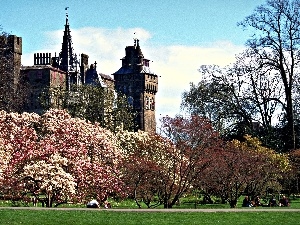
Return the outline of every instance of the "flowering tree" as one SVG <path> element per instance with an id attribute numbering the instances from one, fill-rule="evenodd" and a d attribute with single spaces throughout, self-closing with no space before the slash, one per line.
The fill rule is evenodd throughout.
<path id="1" fill-rule="evenodd" d="M 204 177 L 201 188 L 205 189 L 208 192 L 222 198 L 223 202 L 229 201 L 231 207 L 235 207 L 238 199 L 244 192 L 253 197 L 264 192 L 268 189 L 274 188 L 280 186 L 279 182 L 283 175 L 285 173 L 290 170 L 289 160 L 286 155 L 279 154 L 272 150 L 261 145 L 257 138 L 253 138 L 249 136 L 245 136 L 245 142 L 235 141 L 224 143 L 223 148 L 218 151 L 214 156 L 210 164 L 210 167 L 206 168 L 203 172 Z"/>
<path id="2" fill-rule="evenodd" d="M 22 173 L 24 167 L 26 163 L 30 161 L 32 156 L 36 150 L 36 146 L 37 136 L 35 130 L 33 128 L 38 120 L 39 116 L 35 114 L 31 114 L 25 113 L 21 115 L 16 113 L 7 113 L 4 111 L 0 111 L 0 150 L 1 154 L 0 165 L 0 174 L 0 182 L 1 192 L 7 194 L 11 196 L 19 197 L 20 193 L 20 189 L 22 188 L 19 184 L 19 177 L 15 175 Z"/>
<path id="3" fill-rule="evenodd" d="M 218 133 L 214 131 L 210 123 L 205 119 L 198 116 L 192 116 L 187 118 L 179 117 L 174 118 L 166 117 L 162 119 L 162 130 L 166 136 L 170 139 L 178 151 L 170 153 L 170 159 L 171 165 L 167 167 L 167 169 L 163 175 L 162 184 L 164 188 L 163 191 L 164 207 L 172 207 L 179 199 L 182 195 L 191 189 L 194 185 L 198 184 L 201 180 L 202 171 L 209 166 L 215 151 L 220 148 L 222 142 L 220 141 Z"/>
<path id="4" fill-rule="evenodd" d="M 122 163 L 123 167 L 123 179 L 127 187 L 128 194 L 134 198 L 139 208 L 141 208 L 141 202 L 144 202 L 148 208 L 157 206 L 163 204 L 164 192 L 164 187 L 162 181 L 166 175 L 166 173 L 172 166 L 172 160 L 173 156 L 176 151 L 175 146 L 167 139 L 155 134 L 140 131 L 138 132 L 129 132 L 121 130 L 117 134 L 119 141 L 121 147 L 122 145 L 124 158 Z"/>
<path id="5" fill-rule="evenodd" d="M 289 174 L 285 174 L 284 181 L 285 181 L 284 184 L 287 190 L 288 189 L 289 189 L 289 193 L 299 193 L 299 186 L 300 168 L 300 149 L 295 149 L 297 150 L 294 150 L 289 153 L 289 157 L 292 167 L 292 169 L 290 173 Z M 287 176 L 288 175 L 290 176 Z"/>
<path id="6" fill-rule="evenodd" d="M 25 187 L 23 191 L 32 193 L 36 199 L 40 201 L 45 202 L 47 207 L 52 207 L 54 201 L 59 202 L 67 202 L 69 197 L 75 194 L 75 188 L 76 184 L 72 175 L 66 172 L 63 167 L 67 165 L 68 160 L 58 155 L 51 155 L 48 163 L 43 160 L 34 162 L 29 164 L 24 167 L 24 171 L 21 175 L 21 179 L 24 183 Z M 45 196 L 44 200 L 39 196 Z"/>
<path id="7" fill-rule="evenodd" d="M 229 202 L 231 207 L 236 207 L 237 200 L 246 188 L 248 178 L 257 173 L 254 161 L 248 160 L 252 158 L 248 153 L 249 152 L 242 151 L 229 142 L 224 144 L 223 148 L 218 150 L 214 155 L 210 163 L 210 166 L 205 169 L 202 174 L 202 179 L 200 184 L 200 188 L 206 192 L 206 194 L 210 195 L 212 194 L 221 198 L 223 203 Z"/>
<path id="8" fill-rule="evenodd" d="M 252 168 L 256 173 L 249 177 L 247 184 L 246 190 L 250 196 L 254 196 L 260 193 L 263 193 L 271 189 L 275 190 L 280 191 L 282 187 L 281 184 L 282 179 L 287 175 L 291 173 L 291 164 L 287 154 L 279 153 L 269 148 L 262 146 L 262 144 L 258 138 L 253 138 L 246 135 L 244 142 L 239 142 L 235 141 L 234 144 L 243 151 L 249 152 L 252 154 L 247 154 L 252 157 L 248 159 L 252 164 Z"/>
<path id="9" fill-rule="evenodd" d="M 118 167 L 121 156 L 119 149 L 116 146 L 116 139 L 112 133 L 100 127 L 99 124 L 93 124 L 77 118 L 73 118 L 63 110 L 50 110 L 40 117 L 34 114 L 8 114 L 1 111 L 0 118 L 1 122 L 0 129 L 0 152 L 7 161 L 0 163 L 0 170 L 3 174 L 3 178 L 1 181 L 2 192 L 12 195 L 23 194 L 29 192 L 34 195 L 40 197 L 46 195 L 45 205 L 51 207 L 53 202 L 59 204 L 76 197 L 77 201 L 84 201 L 92 198 L 96 198 L 101 201 L 106 198 L 109 193 L 116 192 L 120 192 L 120 187 L 121 183 L 118 177 Z M 46 180 L 45 174 L 49 175 Z"/>

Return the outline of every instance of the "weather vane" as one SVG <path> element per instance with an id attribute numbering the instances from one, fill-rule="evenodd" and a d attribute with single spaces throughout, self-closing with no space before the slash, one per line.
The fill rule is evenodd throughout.
<path id="1" fill-rule="evenodd" d="M 138 39 L 136 36 L 136 32 L 134 32 L 134 39 L 133 37 L 134 41 L 134 46 L 138 45 L 139 40 Z"/>
<path id="2" fill-rule="evenodd" d="M 65 7 L 66 13 L 66 17 L 68 17 L 68 11 L 67 11 L 69 7 Z"/>

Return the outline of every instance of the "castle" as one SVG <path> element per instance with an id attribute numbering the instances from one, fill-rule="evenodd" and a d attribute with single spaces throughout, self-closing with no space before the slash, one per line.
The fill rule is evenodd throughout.
<path id="1" fill-rule="evenodd" d="M 155 98 L 158 88 L 158 76 L 149 69 L 150 60 L 145 58 L 141 50 L 138 39 L 134 39 L 134 45 L 125 47 L 125 57 L 122 58 L 122 65 L 115 73 L 108 75 L 97 72 L 97 63 L 89 64 L 88 60 L 89 56 L 85 54 L 76 55 L 74 51 L 70 27 L 69 23 L 68 14 L 66 14 L 66 20 L 64 28 L 62 47 L 59 55 L 52 56 L 51 53 L 35 53 L 33 66 L 21 66 L 22 44 L 22 38 L 14 35 L 7 36 L 7 41 L 13 54 L 13 59 L 14 77 L 22 76 L 29 82 L 31 89 L 31 94 L 25 106 L 24 111 L 31 112 L 42 113 L 42 108 L 39 102 L 38 97 L 45 87 L 59 87 L 63 89 L 70 90 L 71 85 L 83 85 L 96 83 L 104 88 L 108 88 L 126 95 L 128 102 L 137 113 L 136 123 L 137 125 L 137 130 L 141 130 L 149 132 L 155 132 L 156 128 L 155 111 Z"/>

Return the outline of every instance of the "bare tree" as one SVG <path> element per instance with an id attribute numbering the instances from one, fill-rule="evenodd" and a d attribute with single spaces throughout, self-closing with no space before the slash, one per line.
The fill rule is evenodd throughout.
<path id="1" fill-rule="evenodd" d="M 295 80 L 299 73 L 298 69 L 300 61 L 299 55 L 300 39 L 300 0 L 268 0 L 265 4 L 256 8 L 252 15 L 246 17 L 244 21 L 238 23 L 245 28 L 254 28 L 254 35 L 247 42 L 248 45 L 262 62 L 261 67 L 267 70 L 269 70 L 279 74 L 283 88 L 285 98 L 283 104 L 284 115 L 286 120 L 286 125 L 288 142 L 286 148 L 289 149 L 294 149 L 296 146 L 296 139 L 294 123 L 293 96 L 293 90 L 295 87 Z"/>

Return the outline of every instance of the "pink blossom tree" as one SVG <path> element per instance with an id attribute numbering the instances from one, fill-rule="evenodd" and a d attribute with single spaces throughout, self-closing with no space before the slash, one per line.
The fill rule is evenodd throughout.
<path id="1" fill-rule="evenodd" d="M 8 114 L 1 111 L 0 118 L 0 152 L 3 156 L 0 163 L 0 171 L 3 176 L 1 180 L 1 186 L 2 192 L 15 196 L 30 193 L 46 203 L 46 206 L 51 207 L 53 203 L 59 204 L 67 201 L 71 199 L 83 202 L 87 201 L 91 198 L 96 198 L 100 201 L 104 200 L 111 193 L 120 193 L 122 184 L 119 178 L 118 166 L 122 156 L 116 142 L 116 137 L 110 132 L 100 127 L 99 124 L 93 124 L 77 118 L 73 118 L 63 110 L 50 110 L 40 117 L 35 114 Z M 46 179 L 42 177 L 47 173 L 51 174 L 50 178 Z M 62 188 L 61 183 L 68 184 Z M 58 163 L 57 159 L 64 163 Z M 47 167 L 37 166 L 35 165 L 43 165 Z"/>
<path id="2" fill-rule="evenodd" d="M 163 204 L 163 199 L 160 197 L 164 186 L 161 186 L 162 173 L 166 170 L 171 163 L 172 157 L 171 151 L 176 151 L 173 144 L 168 140 L 156 134 L 141 131 L 137 132 L 119 131 L 117 134 L 119 140 L 120 146 L 122 146 L 123 151 L 122 172 L 124 182 L 128 188 L 126 189 L 129 196 L 133 197 L 140 209 L 142 202 L 149 208 Z"/>

